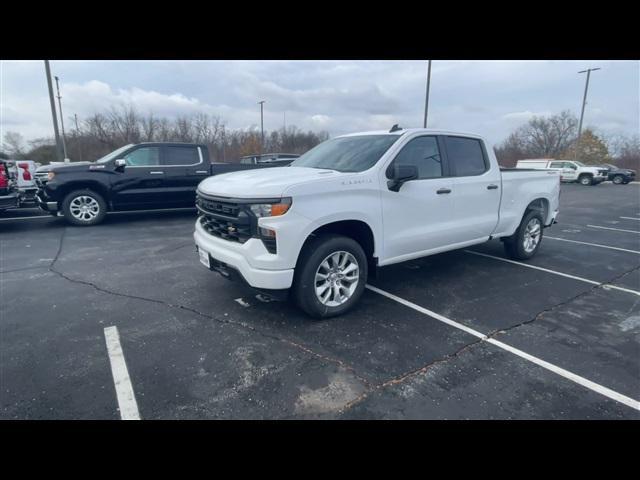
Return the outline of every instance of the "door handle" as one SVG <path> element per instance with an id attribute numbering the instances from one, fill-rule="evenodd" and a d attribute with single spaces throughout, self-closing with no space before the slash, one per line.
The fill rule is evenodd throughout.
<path id="1" fill-rule="evenodd" d="M 451 189 L 446 188 L 442 188 L 436 191 L 437 194 L 447 194 L 451 193 Z"/>
<path id="2" fill-rule="evenodd" d="M 490 190 L 498 189 L 498 185 L 492 184 L 491 184 L 487 186 L 487 189 Z"/>
<path id="3" fill-rule="evenodd" d="M 162 171 L 151 171 L 148 173 L 153 174 L 164 174 L 164 172 Z"/>
<path id="4" fill-rule="evenodd" d="M 198 174 L 208 174 L 209 172 L 205 170 L 199 170 L 194 173 Z"/>

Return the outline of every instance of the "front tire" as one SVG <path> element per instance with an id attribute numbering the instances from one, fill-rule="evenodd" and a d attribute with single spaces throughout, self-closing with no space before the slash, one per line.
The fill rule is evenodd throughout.
<path id="1" fill-rule="evenodd" d="M 298 306 L 310 316 L 317 319 L 322 319 L 344 314 L 355 306 L 364 292 L 368 274 L 368 264 L 366 255 L 360 244 L 351 238 L 342 235 L 326 234 L 312 239 L 305 247 L 302 252 L 296 268 L 293 287 L 293 296 Z"/>
<path id="2" fill-rule="evenodd" d="M 624 183 L 624 179 L 622 176 L 618 175 L 617 175 L 613 177 L 612 182 L 617 185 L 620 185 Z"/>
<path id="3" fill-rule="evenodd" d="M 106 214 L 107 208 L 106 202 L 101 195 L 91 190 L 84 189 L 74 191 L 68 194 L 63 201 L 61 210 L 66 220 L 73 225 L 80 226 L 89 226 L 98 224 L 103 220 Z"/>
<path id="4" fill-rule="evenodd" d="M 527 260 L 533 257 L 537 252 L 541 244 L 543 235 L 543 216 L 539 211 L 531 210 L 523 218 L 517 230 L 512 236 L 505 239 L 504 244 L 505 250 L 508 256 L 515 260 Z"/>
<path id="5" fill-rule="evenodd" d="M 581 185 L 586 186 L 590 186 L 594 184 L 592 176 L 588 175 L 582 175 L 578 180 Z"/>

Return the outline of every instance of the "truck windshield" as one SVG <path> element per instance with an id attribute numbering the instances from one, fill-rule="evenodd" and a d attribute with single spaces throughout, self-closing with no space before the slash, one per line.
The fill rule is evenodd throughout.
<path id="1" fill-rule="evenodd" d="M 574 161 L 574 163 L 580 167 L 584 167 L 586 166 L 582 163 L 578 161 Z"/>
<path id="2" fill-rule="evenodd" d="M 97 160 L 96 159 L 96 163 L 105 163 L 113 159 L 117 159 L 119 155 L 134 145 L 132 144 L 128 144 L 104 156 Z"/>
<path id="3" fill-rule="evenodd" d="M 300 167 L 305 167 L 336 170 L 342 172 L 360 172 L 372 167 L 400 136 L 396 135 L 362 135 L 364 136 L 341 137 L 332 139 L 324 142 L 315 147 L 292 162 L 289 166 Z"/>

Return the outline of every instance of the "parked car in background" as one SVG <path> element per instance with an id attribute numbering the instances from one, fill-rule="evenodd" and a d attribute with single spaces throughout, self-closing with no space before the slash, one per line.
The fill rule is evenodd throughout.
<path id="1" fill-rule="evenodd" d="M 67 221 L 75 225 L 93 225 L 101 222 L 108 211 L 186 207 L 195 207 L 195 193 L 197 185 L 206 177 L 234 171 L 275 166 L 271 163 L 249 165 L 239 164 L 214 163 L 210 161 L 207 146 L 202 144 L 155 142 L 125 145 L 94 162 L 65 163 L 39 169 L 37 177 L 39 188 L 36 198 L 40 208 L 54 215 L 60 211 Z"/>
<path id="2" fill-rule="evenodd" d="M 578 161 L 568 160 L 540 159 L 525 159 L 517 162 L 516 168 L 535 169 L 548 169 L 560 171 L 561 181 L 566 182 L 577 182 L 585 186 L 594 185 L 601 183 L 607 179 L 607 169 L 596 166 L 588 166 Z"/>
<path id="3" fill-rule="evenodd" d="M 18 207 L 20 203 L 19 197 L 19 193 L 17 189 L 14 174 L 11 173 L 9 165 L 6 160 L 0 159 L 0 212 L 4 212 L 5 210 Z"/>
<path id="4" fill-rule="evenodd" d="M 194 239 L 201 263 L 228 278 L 236 278 L 275 297 L 285 297 L 290 288 L 296 303 L 311 316 L 321 318 L 342 314 L 354 306 L 364 291 L 369 273 L 379 267 L 485 242 L 493 238 L 501 238 L 509 257 L 521 260 L 532 258 L 539 249 L 544 228 L 555 222 L 559 206 L 560 179 L 557 171 L 500 169 L 491 146 L 478 135 L 423 129 L 402 129 L 395 126 L 389 131 L 367 132 L 337 137 L 320 144 L 286 167 L 229 174 L 204 180 L 199 186 L 197 203 L 200 215 L 195 224 Z"/>
<path id="5" fill-rule="evenodd" d="M 240 163 L 245 164 L 275 163 L 279 166 L 285 166 L 291 163 L 295 159 L 301 156 L 297 154 L 275 153 L 270 153 L 268 154 L 256 155 L 252 155 L 241 157 Z"/>
<path id="6" fill-rule="evenodd" d="M 36 162 L 29 160 L 5 160 L 10 170 L 14 173 L 16 182 L 16 187 L 19 193 L 20 204 L 31 203 L 35 202 L 35 196 L 38 189 L 35 178 L 35 174 L 38 167 L 37 166 Z"/>
<path id="7" fill-rule="evenodd" d="M 608 180 L 612 181 L 613 183 L 618 185 L 623 184 L 627 184 L 635 180 L 636 176 L 636 171 L 629 169 L 622 169 L 612 164 L 604 164 L 601 166 L 608 169 Z"/>

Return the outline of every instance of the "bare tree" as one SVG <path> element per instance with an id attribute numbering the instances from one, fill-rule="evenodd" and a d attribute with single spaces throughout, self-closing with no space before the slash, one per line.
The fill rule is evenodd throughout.
<path id="1" fill-rule="evenodd" d="M 8 153 L 14 157 L 18 158 L 23 156 L 25 147 L 24 142 L 24 137 L 20 133 L 11 131 L 7 131 L 4 136 L 2 148 Z"/>

